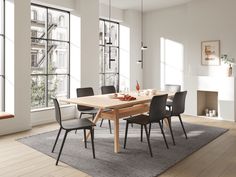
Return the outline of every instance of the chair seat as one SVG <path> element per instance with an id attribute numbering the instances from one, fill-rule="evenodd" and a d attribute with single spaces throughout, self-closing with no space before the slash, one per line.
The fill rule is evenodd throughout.
<path id="1" fill-rule="evenodd" d="M 142 115 L 138 115 L 130 118 L 124 119 L 128 121 L 128 123 L 134 123 L 138 124 L 145 125 L 150 123 L 149 116 L 148 115 L 140 114 Z"/>
<path id="2" fill-rule="evenodd" d="M 97 114 L 98 110 L 99 109 L 91 109 L 89 110 L 82 110 L 79 112 L 86 114 Z"/>
<path id="3" fill-rule="evenodd" d="M 97 125 L 95 124 L 88 119 L 72 119 L 74 120 L 63 121 L 62 123 L 62 127 L 65 129 L 71 130 L 76 129 L 83 129 L 89 127 Z"/>

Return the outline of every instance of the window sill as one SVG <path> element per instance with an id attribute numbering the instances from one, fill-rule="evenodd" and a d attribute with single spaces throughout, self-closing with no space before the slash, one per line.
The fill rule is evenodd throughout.
<path id="1" fill-rule="evenodd" d="M 3 119 L 15 118 L 14 117 L 14 116 L 15 115 L 4 112 L 0 112 L 0 120 Z"/>
<path id="2" fill-rule="evenodd" d="M 48 108 L 43 108 L 35 109 L 31 110 L 31 113 L 44 111 L 53 110 L 54 110 L 54 107 L 46 107 Z M 60 108 L 64 108 L 71 107 L 75 106 L 75 104 L 69 104 L 67 105 L 61 105 Z"/>

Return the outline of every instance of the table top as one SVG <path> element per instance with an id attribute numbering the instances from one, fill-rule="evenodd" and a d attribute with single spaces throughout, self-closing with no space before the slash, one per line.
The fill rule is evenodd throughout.
<path id="1" fill-rule="evenodd" d="M 150 102 L 153 96 L 166 94 L 171 95 L 175 94 L 174 93 L 163 91 L 157 91 L 155 95 L 145 95 L 144 92 L 139 95 L 138 94 L 134 92 L 128 94 L 136 98 L 135 100 L 129 101 L 122 101 L 118 99 L 114 98 L 110 98 L 112 97 L 108 96 L 113 94 L 102 95 L 98 95 L 83 97 L 75 98 L 63 99 L 59 99 L 59 101 L 69 103 L 79 104 L 80 105 L 92 107 L 105 109 L 108 108 L 122 108 L 145 103 Z M 118 94 L 118 96 L 121 96 L 121 94 Z"/>

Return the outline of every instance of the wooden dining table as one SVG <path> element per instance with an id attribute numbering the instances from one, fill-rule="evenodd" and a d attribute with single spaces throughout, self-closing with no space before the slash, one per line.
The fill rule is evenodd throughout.
<path id="1" fill-rule="evenodd" d="M 96 124 L 99 119 L 108 119 L 114 121 L 114 152 L 117 153 L 120 151 L 119 133 L 120 119 L 131 116 L 148 112 L 149 110 L 149 104 L 153 96 L 158 95 L 168 94 L 170 96 L 174 94 L 169 92 L 163 91 L 158 91 L 153 95 L 150 94 L 146 95 L 144 91 L 140 93 L 134 92 L 128 94 L 136 98 L 135 100 L 129 101 L 123 101 L 119 99 L 115 98 L 111 98 L 113 94 L 88 96 L 76 98 L 63 99 L 59 99 L 59 101 L 87 106 L 91 107 L 98 108 L 98 111 L 93 121 Z M 122 94 L 118 94 L 118 98 L 122 96 Z M 89 134 L 87 134 L 87 139 L 89 136 Z"/>

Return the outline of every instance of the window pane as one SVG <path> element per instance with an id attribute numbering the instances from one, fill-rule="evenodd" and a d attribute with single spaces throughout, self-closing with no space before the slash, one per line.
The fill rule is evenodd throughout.
<path id="1" fill-rule="evenodd" d="M 0 37 L 0 75 L 3 75 L 4 73 L 4 39 L 1 35 Z"/>
<path id="2" fill-rule="evenodd" d="M 104 45 L 104 21 L 99 21 L 99 43 L 100 45 Z"/>
<path id="3" fill-rule="evenodd" d="M 105 85 L 114 85 L 116 88 L 117 90 L 118 86 L 118 74 L 105 74 Z"/>
<path id="4" fill-rule="evenodd" d="M 118 71 L 118 48 L 112 47 L 106 47 L 105 50 L 104 59 L 105 57 L 105 72 L 108 73 L 117 73 Z"/>
<path id="5" fill-rule="evenodd" d="M 0 34 L 3 34 L 4 22 L 4 7 L 3 0 L 0 0 Z"/>
<path id="6" fill-rule="evenodd" d="M 35 109 L 36 108 L 41 108 L 46 106 L 46 77 L 44 76 L 31 76 L 31 108 Z"/>
<path id="7" fill-rule="evenodd" d="M 48 71 L 51 75 L 53 73 L 60 74 L 68 74 L 69 72 L 69 44 L 65 42 L 55 42 L 49 41 L 48 44 Z"/>
<path id="8" fill-rule="evenodd" d="M 100 46 L 100 50 L 99 53 L 100 51 L 99 56 L 99 71 L 100 73 L 104 73 L 104 47 Z"/>
<path id="9" fill-rule="evenodd" d="M 48 38 L 50 39 L 54 39 L 58 40 L 67 41 L 69 40 L 69 14 L 64 12 L 53 10 L 48 10 Z"/>
<path id="10" fill-rule="evenodd" d="M 67 98 L 68 96 L 68 80 L 69 80 L 67 75 L 52 75 L 54 76 L 49 76 L 48 81 L 48 106 L 53 106 L 53 103 L 52 98 L 56 98 L 54 97 L 61 98 Z"/>
<path id="11" fill-rule="evenodd" d="M 104 35 L 105 39 L 103 40 L 105 40 L 105 44 L 109 42 L 109 38 L 111 38 L 112 46 L 118 46 L 118 24 L 110 22 L 107 22 L 106 20 L 105 24 Z"/>
<path id="12" fill-rule="evenodd" d="M 46 73 L 46 42 L 45 40 L 33 39 L 31 41 L 31 73 L 34 74 L 41 74 Z"/>
<path id="13" fill-rule="evenodd" d="M 31 37 L 40 38 L 40 39 L 42 38 L 46 38 L 46 9 L 44 8 L 39 7 L 35 6 L 31 6 Z"/>

